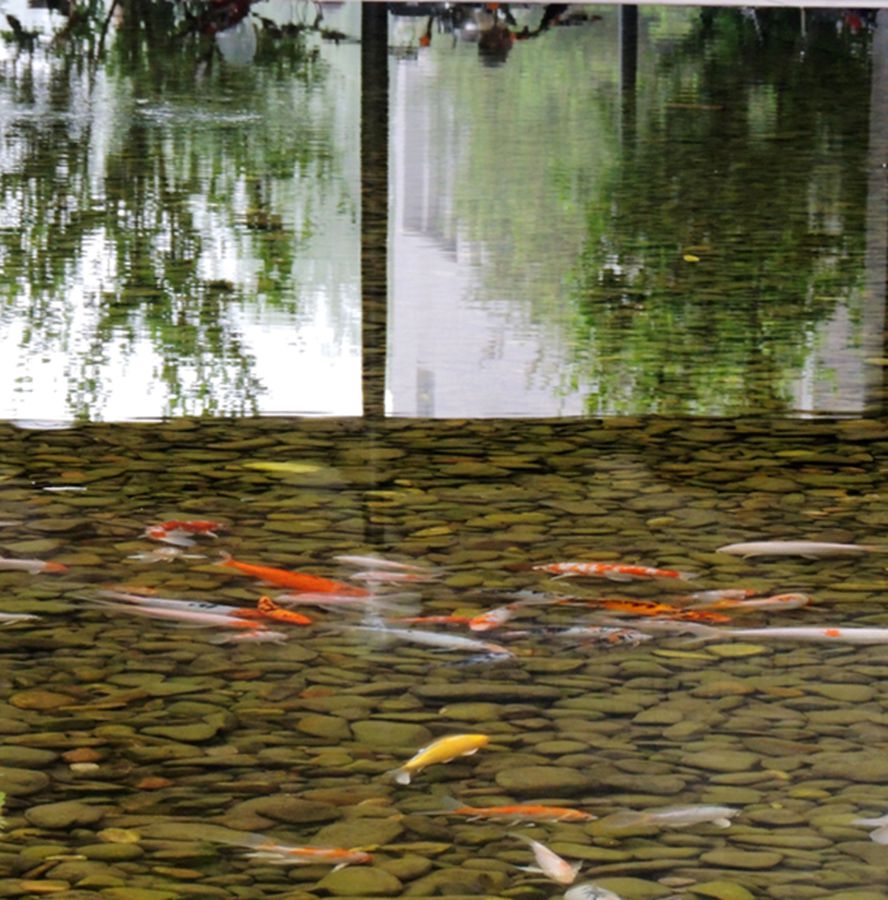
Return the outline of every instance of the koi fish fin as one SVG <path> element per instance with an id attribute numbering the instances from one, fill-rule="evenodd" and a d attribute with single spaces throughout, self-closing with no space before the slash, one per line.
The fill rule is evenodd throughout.
<path id="1" fill-rule="evenodd" d="M 699 577 L 699 573 L 695 573 L 682 571 L 678 571 L 677 576 L 680 580 L 693 580 Z"/>
<path id="2" fill-rule="evenodd" d="M 411 772 L 402 766 L 384 773 L 397 783 L 403 785 L 409 785 L 411 781 Z"/>
<path id="3" fill-rule="evenodd" d="M 876 818 L 859 818 L 855 819 L 850 822 L 851 825 L 857 825 L 869 827 L 877 827 L 888 826 L 888 815 Z"/>
<path id="4" fill-rule="evenodd" d="M 730 827 L 731 823 L 730 819 L 726 817 L 722 817 L 711 820 L 714 825 L 721 828 L 726 828 Z"/>
<path id="5" fill-rule="evenodd" d="M 630 582 L 633 580 L 633 576 L 615 571 L 610 571 L 600 573 L 607 579 L 616 582 Z"/>
<path id="6" fill-rule="evenodd" d="M 219 550 L 219 559 L 213 564 L 223 566 L 231 566 L 232 562 L 232 555 L 224 550 Z"/>
<path id="7" fill-rule="evenodd" d="M 871 832 L 870 836 L 871 840 L 879 844 L 888 844 L 888 825 L 884 825 Z"/>

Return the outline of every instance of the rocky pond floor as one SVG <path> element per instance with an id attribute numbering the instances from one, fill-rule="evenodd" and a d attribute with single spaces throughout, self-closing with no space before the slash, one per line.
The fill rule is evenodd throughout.
<path id="1" fill-rule="evenodd" d="M 658 601 L 683 610 L 689 591 L 740 587 L 766 595 L 795 591 L 808 593 L 812 605 L 796 610 L 732 612 L 721 628 L 795 626 L 887 627 L 888 555 L 877 550 L 844 558 L 735 558 L 716 549 L 732 541 L 799 538 L 881 545 L 888 520 L 888 425 L 880 421 L 630 420 L 551 422 L 440 422 L 267 419 L 87 426 L 54 430 L 0 425 L 0 556 L 60 563 L 65 571 L 0 571 L 0 613 L 38 616 L 0 627 L 0 791 L 7 793 L 0 842 L 0 897 L 121 898 L 318 898 L 337 897 L 562 898 L 567 887 L 533 871 L 531 850 L 516 834 L 531 836 L 581 868 L 575 884 L 595 883 L 623 898 L 820 898 L 868 900 L 888 897 L 888 849 L 853 820 L 888 813 L 888 646 L 691 634 L 650 627 L 653 616 L 622 616 L 647 637 L 634 643 L 568 638 L 564 628 L 613 620 L 593 602 L 605 598 Z M 384 612 L 368 615 L 366 605 L 299 608 L 313 619 L 276 642 L 232 640 L 217 627 L 146 618 L 96 604 L 107 586 L 246 609 L 281 590 L 219 564 L 223 550 L 237 559 L 357 584 L 340 554 L 371 555 L 420 566 L 432 580 L 378 585 Z M 488 654 L 423 645 L 384 629 L 418 628 L 460 637 L 473 634 L 458 624 L 391 624 L 391 604 L 412 615 L 473 616 L 529 595 L 546 598 L 568 593 L 589 603 L 526 602 L 501 627 L 473 637 L 497 642 L 509 652 Z M 694 573 L 695 579 L 555 579 L 530 567 L 561 559 L 640 564 Z M 390 771 L 437 737 L 482 732 L 490 741 L 475 754 L 428 767 L 402 786 Z M 259 834 L 281 845 L 367 850 L 373 861 L 340 867 L 252 858 Z M 575 808 L 598 818 L 529 823 L 449 813 L 453 800 L 475 807 L 530 803 Z M 676 827 L 614 819 L 619 811 L 703 805 L 731 807 L 729 828 L 710 822 Z M 196 535 L 188 548 L 149 540 L 145 528 L 169 520 L 219 522 L 218 537 Z"/>

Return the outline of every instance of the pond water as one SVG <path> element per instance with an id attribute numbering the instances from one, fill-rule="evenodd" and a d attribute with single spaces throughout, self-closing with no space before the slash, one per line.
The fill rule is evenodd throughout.
<path id="1" fill-rule="evenodd" d="M 217 43 L 207 22 L 187 37 L 167 5 L 122 4 L 99 50 L 102 16 L 81 34 L 56 13 L 15 8 L 27 33 L 6 44 L 0 69 L 4 383 L 0 411 L 0 790 L 6 794 L 0 844 L 0 896 L 131 899 L 366 897 L 561 899 L 569 887 L 535 871 L 530 836 L 578 867 L 576 898 L 886 898 L 886 850 L 874 820 L 888 812 L 887 612 L 888 430 L 883 407 L 886 206 L 885 30 L 872 17 L 643 7 L 634 44 L 630 19 L 612 7 L 578 7 L 547 29 L 542 7 L 513 9 L 514 21 L 400 6 L 387 20 L 388 94 L 360 81 L 362 9 L 282 3 L 254 5 L 257 44 L 237 22 Z M 868 545 L 853 555 L 736 556 L 718 549 L 736 541 L 801 540 Z M 455 735 L 483 735 L 451 761 L 428 764 L 404 784 L 393 776 L 422 746 Z M 663 570 L 647 578 L 557 577 L 533 567 L 570 560 Z M 740 605 L 706 606 L 692 591 L 748 591 Z M 485 631 L 469 620 L 494 610 L 506 620 Z M 338 851 L 321 863 L 282 847 Z M 531 804 L 561 809 L 549 813 L 490 810 Z"/>

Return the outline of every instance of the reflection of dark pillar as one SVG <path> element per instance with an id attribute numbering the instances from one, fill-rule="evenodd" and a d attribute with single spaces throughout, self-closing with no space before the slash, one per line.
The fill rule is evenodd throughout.
<path id="1" fill-rule="evenodd" d="M 624 153 L 631 152 L 634 145 L 635 129 L 635 95 L 638 46 L 638 7 L 633 5 L 622 5 L 620 9 L 620 40 L 619 44 L 620 64 L 620 87 L 619 106 L 620 114 L 617 126 L 617 136 Z"/>
<path id="2" fill-rule="evenodd" d="M 620 10 L 620 60 L 621 88 L 624 93 L 634 94 L 636 79 L 638 32 L 638 7 L 634 5 L 621 5 Z"/>
<path id="3" fill-rule="evenodd" d="M 885 308 L 888 291 L 888 170 L 884 167 L 888 156 L 888 10 L 880 9 L 876 17 L 876 27 L 873 37 L 869 119 L 868 182 L 866 217 L 866 283 L 864 305 L 864 356 L 880 358 L 886 356 Z M 867 384 L 867 400 L 883 413 L 888 411 L 888 386 L 885 382 L 888 369 L 882 366 L 869 366 L 870 378 L 881 378 L 877 385 Z M 881 395 L 873 398 L 874 391 Z"/>
<path id="4" fill-rule="evenodd" d="M 387 314 L 388 157 L 388 23 L 387 4 L 380 2 L 366 2 L 362 4 L 361 103 L 361 266 L 362 288 L 362 381 L 364 416 L 370 418 L 384 417 Z"/>

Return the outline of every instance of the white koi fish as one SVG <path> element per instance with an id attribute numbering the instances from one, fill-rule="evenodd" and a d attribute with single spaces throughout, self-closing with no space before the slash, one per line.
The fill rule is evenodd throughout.
<path id="1" fill-rule="evenodd" d="M 590 640 L 611 645 L 624 644 L 635 645 L 652 639 L 652 635 L 635 629 L 612 625 L 588 625 L 584 626 L 574 626 L 548 633 L 553 637 L 580 640 Z"/>
<path id="2" fill-rule="evenodd" d="M 414 564 L 405 563 L 389 559 L 372 556 L 350 555 L 337 555 L 332 558 L 336 561 L 344 564 L 373 569 L 389 569 L 394 570 L 424 572 L 429 571 L 422 567 Z"/>
<path id="3" fill-rule="evenodd" d="M 857 555 L 869 552 L 888 552 L 888 545 L 884 546 L 846 543 L 836 543 L 801 540 L 776 540 L 772 541 L 746 542 L 730 544 L 717 548 L 716 552 L 720 552 L 743 557 L 764 556 L 800 556 L 806 558 L 817 558 L 830 556 Z"/>
<path id="4" fill-rule="evenodd" d="M 242 630 L 234 632 L 226 633 L 210 639 L 210 643 L 217 644 L 259 642 L 277 643 L 276 644 L 285 643 L 288 637 L 286 633 L 265 628 L 255 628 L 251 630 Z"/>
<path id="5" fill-rule="evenodd" d="M 114 590 L 98 590 L 95 595 L 112 600 L 116 600 L 128 603 L 171 609 L 188 610 L 211 613 L 221 615 L 232 615 L 235 608 L 227 605 L 203 601 L 159 597 Z"/>
<path id="6" fill-rule="evenodd" d="M 870 834 L 870 839 L 875 842 L 881 844 L 888 844 L 888 814 L 877 818 L 860 818 L 853 820 L 850 824 L 873 828 Z"/>
<path id="7" fill-rule="evenodd" d="M 479 653 L 505 657 L 510 657 L 514 655 L 510 649 L 500 644 L 463 636 L 418 629 L 351 625 L 343 627 L 349 630 L 357 630 L 373 632 L 380 636 L 404 640 L 448 650 Z"/>
<path id="8" fill-rule="evenodd" d="M 741 810 L 732 807 L 705 805 L 683 806 L 661 807 L 638 811 L 626 810 L 609 815 L 600 820 L 601 825 L 616 828 L 653 827 L 664 828 L 680 828 L 708 822 L 723 828 L 730 827 L 732 817 L 738 814 Z"/>
<path id="9" fill-rule="evenodd" d="M 509 832 L 511 836 L 523 841 L 531 847 L 538 867 L 520 867 L 527 871 L 538 871 L 557 883 L 566 885 L 573 884 L 581 867 L 581 863 L 569 863 L 552 850 L 540 842 L 519 833 Z"/>
<path id="10" fill-rule="evenodd" d="M 722 628 L 690 622 L 675 623 L 661 620 L 656 622 L 647 620 L 641 627 L 645 630 L 657 630 L 693 634 L 702 640 L 716 639 L 773 640 L 859 644 L 881 644 L 888 643 L 888 628 L 843 626 L 798 626 L 750 628 Z"/>
<path id="11" fill-rule="evenodd" d="M 563 900 L 622 900 L 618 895 L 604 888 L 591 883 L 577 885 L 567 890 L 564 895 Z"/>
<path id="12" fill-rule="evenodd" d="M 40 616 L 34 614 L 16 613 L 0 613 L 0 625 L 12 624 L 25 621 L 39 620 Z"/>

